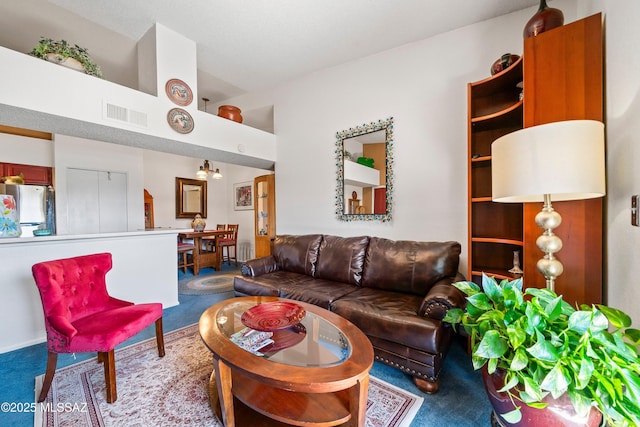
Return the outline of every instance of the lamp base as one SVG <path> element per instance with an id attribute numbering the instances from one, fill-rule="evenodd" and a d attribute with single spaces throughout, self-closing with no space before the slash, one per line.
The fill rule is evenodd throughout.
<path id="1" fill-rule="evenodd" d="M 544 229 L 543 234 L 537 238 L 536 245 L 541 251 L 545 253 L 544 257 L 537 262 L 537 267 L 540 272 L 546 279 L 546 287 L 555 292 L 555 280 L 563 271 L 563 267 L 560 261 L 553 255 L 562 249 L 562 240 L 552 232 L 561 224 L 562 220 L 560 214 L 553 209 L 551 202 L 551 198 L 549 194 L 545 194 L 543 209 L 535 216 L 535 222 L 539 227 Z"/>

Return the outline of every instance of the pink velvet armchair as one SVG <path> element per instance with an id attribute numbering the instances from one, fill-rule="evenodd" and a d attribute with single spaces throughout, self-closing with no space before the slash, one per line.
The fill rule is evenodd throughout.
<path id="1" fill-rule="evenodd" d="M 136 304 L 110 297 L 106 288 L 106 273 L 112 269 L 112 258 L 110 253 L 100 253 L 38 263 L 32 266 L 32 272 L 41 297 L 44 313 L 44 319 L 47 336 L 48 359 L 44 382 L 38 401 L 42 402 L 47 397 L 56 369 L 58 353 L 98 352 L 98 361 L 104 364 L 107 402 L 111 403 L 117 401 L 114 348 L 118 345 L 155 322 L 155 330 L 159 357 L 165 356 L 162 323 L 162 305 L 158 303 Z"/>

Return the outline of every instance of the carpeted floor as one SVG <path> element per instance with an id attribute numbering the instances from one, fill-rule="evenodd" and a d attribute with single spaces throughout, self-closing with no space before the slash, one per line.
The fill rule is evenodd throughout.
<path id="1" fill-rule="evenodd" d="M 375 362 L 370 375 L 425 398 L 412 424 L 412 427 L 486 427 L 490 425 L 490 416 L 491 408 L 485 393 L 479 372 L 473 371 L 470 359 L 465 350 L 466 346 L 465 341 L 455 342 L 446 360 L 441 376 L 440 391 L 433 395 L 427 395 L 420 392 L 408 376 L 397 370 L 377 362 Z M 46 344 L 40 343 L 14 351 L 0 354 L 0 403 L 6 402 L 14 406 L 15 410 L 4 410 L 0 405 L 0 426 L 20 427 L 33 425 L 34 413 L 28 407 L 34 400 L 34 378 L 45 371 L 47 356 Z M 163 321 L 166 332 L 198 322 L 202 312 L 213 304 L 227 298 L 233 297 L 233 291 L 219 294 L 201 295 L 179 295 L 180 305 L 165 309 Z M 61 354 L 58 360 L 58 369 L 96 356 L 93 354 L 81 353 L 76 355 Z M 126 346 L 155 336 L 155 329 L 151 326 L 119 347 Z M 181 280 L 191 275 L 185 275 L 180 271 L 177 278 Z M 17 406 L 21 402 L 26 409 L 18 411 Z M 201 274 L 211 273 L 212 269 L 205 269 Z M 222 273 L 227 273 L 230 268 L 225 266 Z"/>
<path id="2" fill-rule="evenodd" d="M 117 350 L 116 357 L 118 364 L 118 400 L 112 404 L 106 403 L 103 368 L 93 360 L 87 360 L 58 370 L 47 398 L 43 404 L 44 411 L 36 411 L 35 427 L 105 426 L 134 425 L 149 426 L 164 425 L 168 422 L 171 426 L 222 426 L 209 406 L 208 389 L 209 377 L 213 368 L 211 354 L 203 344 L 198 334 L 197 325 L 191 325 L 165 334 L 165 346 L 167 353 L 163 359 L 157 356 L 155 339 L 151 339 Z M 366 427 L 408 427 L 424 399 L 376 378 L 370 378 Z M 36 379 L 35 395 L 38 395 L 42 382 L 42 375 Z M 74 406 L 64 411 L 50 410 L 70 403 Z"/>

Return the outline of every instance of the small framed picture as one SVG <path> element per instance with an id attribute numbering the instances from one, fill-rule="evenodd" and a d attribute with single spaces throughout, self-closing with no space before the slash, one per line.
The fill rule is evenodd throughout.
<path id="1" fill-rule="evenodd" d="M 254 208 L 253 203 L 253 182 L 249 181 L 250 182 L 237 183 L 233 184 L 234 194 L 234 210 L 251 210 Z"/>

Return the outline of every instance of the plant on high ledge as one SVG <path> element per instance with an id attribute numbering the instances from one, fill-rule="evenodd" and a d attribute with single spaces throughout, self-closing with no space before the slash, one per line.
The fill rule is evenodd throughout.
<path id="1" fill-rule="evenodd" d="M 76 69 L 81 68 L 86 74 L 102 78 L 102 73 L 100 67 L 92 61 L 86 48 L 82 48 L 75 44 L 73 46 L 64 40 L 54 40 L 50 38 L 41 37 L 37 46 L 33 48 L 29 55 L 49 61 L 68 66 Z M 77 68 L 68 63 L 75 60 L 79 63 Z"/>
<path id="2" fill-rule="evenodd" d="M 640 330 L 631 328 L 631 318 L 622 311 L 602 305 L 582 305 L 578 311 L 552 291 L 547 289 L 529 288 L 522 292 L 522 279 L 504 280 L 499 284 L 494 279 L 483 274 L 482 289 L 474 282 L 459 282 L 453 284 L 467 295 L 466 309 L 450 309 L 443 320 L 455 326 L 461 324 L 470 336 L 474 369 L 485 369 L 488 375 L 504 374 L 503 387 L 497 391 L 507 396 L 508 410 L 500 414 L 501 419 L 512 424 L 521 423 L 523 409 L 547 407 L 550 401 L 568 395 L 576 413 L 584 416 L 594 407 L 601 412 L 610 426 L 640 426 L 640 359 L 638 353 Z"/>

